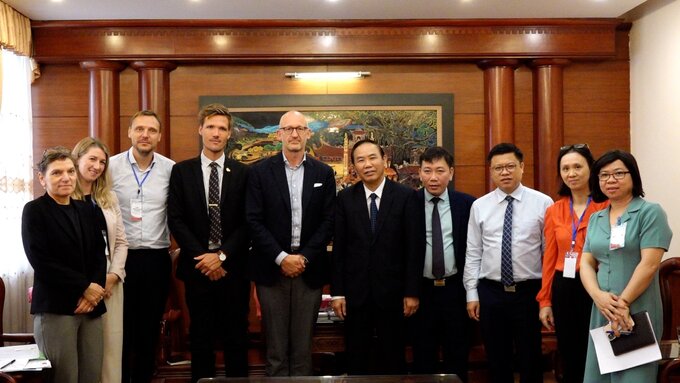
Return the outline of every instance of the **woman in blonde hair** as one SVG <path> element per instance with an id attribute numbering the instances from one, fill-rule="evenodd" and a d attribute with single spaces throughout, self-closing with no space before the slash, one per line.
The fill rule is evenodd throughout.
<path id="1" fill-rule="evenodd" d="M 121 212 L 116 195 L 111 189 L 110 178 L 108 170 L 109 154 L 108 148 L 101 142 L 95 138 L 87 137 L 78 142 L 73 149 L 72 154 L 76 161 L 78 177 L 78 182 L 73 194 L 74 198 L 90 202 L 100 207 L 106 220 L 107 236 L 107 269 L 105 289 L 105 303 L 108 311 L 103 317 L 103 337 L 104 353 L 101 383 L 121 382 L 123 335 L 123 292 L 122 283 L 125 277 L 125 264 L 127 256 L 128 244 L 125 234 Z"/>

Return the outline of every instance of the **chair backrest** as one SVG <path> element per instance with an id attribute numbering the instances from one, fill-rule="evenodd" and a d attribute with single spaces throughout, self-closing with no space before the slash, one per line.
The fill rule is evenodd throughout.
<path id="1" fill-rule="evenodd" d="M 663 330 L 662 339 L 677 339 L 676 329 L 680 324 L 680 257 L 673 257 L 665 260 L 661 264 L 659 272 L 659 279 L 663 308 Z"/>

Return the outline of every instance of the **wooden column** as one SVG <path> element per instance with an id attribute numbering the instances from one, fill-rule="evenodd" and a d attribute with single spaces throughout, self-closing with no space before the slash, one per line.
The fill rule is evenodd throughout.
<path id="1" fill-rule="evenodd" d="M 518 60 L 510 59 L 500 59 L 498 60 L 487 60 L 481 61 L 478 65 L 484 72 L 485 116 L 485 146 L 486 154 L 494 146 L 499 143 L 505 142 L 514 143 L 514 71 L 519 65 Z M 493 190 L 495 186 L 490 178 L 489 170 L 487 165 L 485 173 L 487 181 L 487 191 Z"/>
<path id="2" fill-rule="evenodd" d="M 176 64 L 166 61 L 134 61 L 130 66 L 138 72 L 139 94 L 139 108 L 154 111 L 159 117 L 161 124 L 161 141 L 157 149 L 158 152 L 166 156 L 170 157 L 170 106 L 169 73 L 176 68 Z"/>
<path id="3" fill-rule="evenodd" d="M 113 61 L 84 61 L 79 63 L 82 69 L 89 71 L 90 76 L 89 101 L 89 132 L 90 136 L 97 138 L 107 145 L 111 154 L 120 152 L 120 128 L 119 117 L 120 113 L 119 94 L 119 73 L 126 65 Z"/>
<path id="4" fill-rule="evenodd" d="M 533 68 L 533 82 L 534 160 L 534 187 L 555 199 L 557 195 L 559 182 L 556 161 L 560 148 L 564 142 L 563 103 L 563 68 L 570 61 L 562 59 L 540 59 L 530 62 Z"/>

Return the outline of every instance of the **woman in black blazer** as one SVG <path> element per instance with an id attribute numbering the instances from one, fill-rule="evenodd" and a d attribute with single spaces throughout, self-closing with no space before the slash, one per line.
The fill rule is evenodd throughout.
<path id="1" fill-rule="evenodd" d="M 31 310 L 34 317 L 34 333 L 39 348 L 52 363 L 49 381 L 63 383 L 96 383 L 100 379 L 102 359 L 102 328 L 101 315 L 107 311 L 103 302 L 106 271 L 105 243 L 106 227 L 102 212 L 93 204 L 71 199 L 77 180 L 77 172 L 70 152 L 61 146 L 46 150 L 37 166 L 40 183 L 46 189 L 46 194 L 26 204 L 22 215 L 22 236 L 25 253 L 35 272 Z"/>

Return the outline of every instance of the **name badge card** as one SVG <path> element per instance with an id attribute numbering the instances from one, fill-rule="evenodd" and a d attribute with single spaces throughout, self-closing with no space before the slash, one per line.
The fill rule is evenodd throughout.
<path id="1" fill-rule="evenodd" d="M 143 204 L 141 199 L 139 198 L 132 198 L 130 199 L 131 213 L 131 220 L 134 221 L 141 221 L 143 216 Z"/>
<path id="2" fill-rule="evenodd" d="M 611 227 L 611 236 L 610 241 L 609 250 L 614 250 L 619 249 L 625 247 L 625 234 L 626 230 L 627 222 L 620 225 L 615 225 Z"/>
<path id="3" fill-rule="evenodd" d="M 578 253 L 573 251 L 567 251 L 565 254 L 564 264 L 563 277 L 568 278 L 575 278 L 576 267 L 576 263 L 578 258 Z"/>

